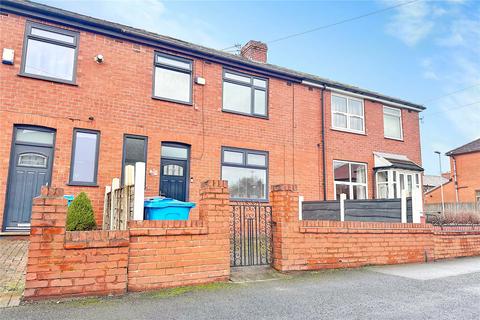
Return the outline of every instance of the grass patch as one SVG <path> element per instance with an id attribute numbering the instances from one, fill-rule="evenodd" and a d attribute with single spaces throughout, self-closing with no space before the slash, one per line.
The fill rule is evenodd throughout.
<path id="1" fill-rule="evenodd" d="M 229 288 L 233 288 L 234 284 L 226 282 L 216 282 L 212 283 L 198 285 L 186 286 L 171 288 L 163 289 L 155 291 L 147 292 L 142 295 L 153 298 L 161 298 L 159 299 L 174 297 L 186 294 L 191 292 L 212 291 Z"/>
<path id="2" fill-rule="evenodd" d="M 0 287 L 0 292 L 17 292 L 22 293 L 24 290 L 24 283 L 13 282 L 9 282 L 5 284 L 4 283 L 3 287 Z"/>
<path id="3" fill-rule="evenodd" d="M 69 306 L 76 307 L 80 307 L 94 305 L 105 302 L 104 300 L 98 297 L 88 297 L 86 298 L 81 298 L 68 301 L 65 301 L 65 305 L 66 304 Z"/>

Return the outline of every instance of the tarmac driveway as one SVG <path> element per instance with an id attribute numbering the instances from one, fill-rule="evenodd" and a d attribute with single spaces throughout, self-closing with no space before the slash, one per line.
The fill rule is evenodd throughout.
<path id="1" fill-rule="evenodd" d="M 120 298 L 88 299 L 67 302 L 34 304 L 0 310 L 0 319 L 103 319 L 279 319 L 480 319 L 480 257 L 427 264 L 377 267 L 358 269 L 300 273 L 279 277 L 275 280 L 231 284 L 209 285 L 198 288 L 180 288 L 140 294 L 131 294 Z"/>

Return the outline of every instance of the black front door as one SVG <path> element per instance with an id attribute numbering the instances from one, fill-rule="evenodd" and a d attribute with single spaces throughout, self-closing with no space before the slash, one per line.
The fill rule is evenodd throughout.
<path id="1" fill-rule="evenodd" d="M 166 197 L 171 198 L 182 201 L 186 201 L 187 173 L 187 160 L 162 159 L 161 164 L 161 185 L 160 190 L 161 194 Z"/>
<path id="2" fill-rule="evenodd" d="M 14 134 L 14 139 L 11 152 L 10 164 L 5 211 L 4 231 L 25 231 L 29 230 L 31 217 L 32 199 L 40 194 L 41 186 L 50 184 L 53 159 L 54 132 L 42 128 L 16 127 Z"/>

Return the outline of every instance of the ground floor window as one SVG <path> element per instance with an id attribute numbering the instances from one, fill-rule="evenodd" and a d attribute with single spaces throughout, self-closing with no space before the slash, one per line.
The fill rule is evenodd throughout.
<path id="1" fill-rule="evenodd" d="M 420 188 L 420 174 L 415 172 L 403 170 L 393 170 L 380 170 L 376 172 L 376 198 L 380 199 L 384 199 L 391 198 L 389 199 L 397 198 L 401 198 L 401 191 L 405 189 L 407 197 L 411 197 L 415 188 Z"/>
<path id="2" fill-rule="evenodd" d="M 224 147 L 222 150 L 222 157 L 221 178 L 228 181 L 231 198 L 235 200 L 252 200 L 256 201 L 263 200 L 267 200 L 267 193 L 268 157 L 268 153 L 264 151 L 258 151 Z"/>
<path id="3" fill-rule="evenodd" d="M 72 152 L 70 178 L 70 185 L 96 185 L 97 181 L 98 161 L 99 139 L 101 134 L 97 131 L 84 129 L 78 129 L 74 129 Z"/>
<path id="4" fill-rule="evenodd" d="M 366 164 L 353 162 L 335 160 L 333 163 L 334 169 L 334 177 L 335 199 L 339 199 L 341 194 L 343 193 L 347 195 L 347 199 L 367 199 L 367 168 Z"/>

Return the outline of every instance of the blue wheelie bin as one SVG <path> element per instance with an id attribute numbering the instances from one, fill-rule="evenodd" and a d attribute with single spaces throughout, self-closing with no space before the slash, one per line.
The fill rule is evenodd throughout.
<path id="1" fill-rule="evenodd" d="M 195 203 L 189 202 L 184 202 L 180 201 L 170 198 L 163 198 L 160 197 L 156 198 L 147 199 L 144 201 L 145 215 L 145 220 L 188 220 L 190 210 L 195 207 Z"/>

